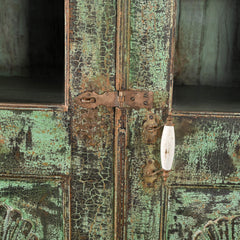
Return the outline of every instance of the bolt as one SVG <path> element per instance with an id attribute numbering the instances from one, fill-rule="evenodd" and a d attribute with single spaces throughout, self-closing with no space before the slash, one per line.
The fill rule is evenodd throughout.
<path id="1" fill-rule="evenodd" d="M 133 97 L 129 98 L 133 101 L 135 101 L 135 98 Z"/>
<path id="2" fill-rule="evenodd" d="M 143 103 L 145 106 L 149 104 L 147 103 L 149 102 L 145 101 Z"/>

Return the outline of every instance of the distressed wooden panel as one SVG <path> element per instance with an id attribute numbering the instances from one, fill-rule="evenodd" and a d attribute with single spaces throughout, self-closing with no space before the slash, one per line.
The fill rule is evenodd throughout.
<path id="1" fill-rule="evenodd" d="M 0 172 L 3 173 L 24 174 L 35 175 L 47 175 L 68 174 L 70 169 L 71 153 L 69 142 L 68 118 L 66 113 L 57 112 L 31 111 L 21 111 L 17 110 L 13 111 L 1 110 L 0 113 Z"/>
<path id="2" fill-rule="evenodd" d="M 171 182 L 175 182 L 185 184 L 207 184 L 230 183 L 234 183 L 239 184 L 239 172 L 240 166 L 239 162 L 240 156 L 240 131 L 239 118 L 231 118 L 197 117 L 199 118 L 191 117 L 177 117 L 174 119 L 176 134 L 176 152 L 175 157 L 174 170 L 171 174 L 172 177 Z"/>
<path id="3" fill-rule="evenodd" d="M 223 188 L 214 188 L 206 186 L 202 188 L 197 186 L 192 186 L 188 187 L 171 187 L 169 190 L 167 224 L 167 234 L 165 239 L 173 239 L 171 240 L 179 239 L 183 240 L 210 239 L 239 239 L 239 210 L 240 198 L 239 189 Z"/>
<path id="4" fill-rule="evenodd" d="M 160 162 L 160 143 L 159 139 L 160 133 L 158 136 L 158 141 L 154 144 L 146 144 L 143 132 L 143 124 L 147 121 L 149 113 L 155 113 L 159 116 L 160 120 L 165 119 L 168 107 L 168 99 L 169 95 L 168 90 L 168 82 L 171 78 L 170 74 L 171 68 L 171 42 L 173 19 L 173 1 L 153 1 L 131 0 L 131 29 L 130 52 L 130 73 L 128 85 L 132 89 L 141 89 L 154 91 L 154 107 L 151 111 L 143 110 L 133 110 L 129 111 L 128 122 L 128 137 L 129 181 L 128 220 L 127 239 L 159 239 L 160 232 L 161 202 L 161 181 L 159 178 L 153 186 L 148 186 L 144 183 L 142 174 L 143 168 L 149 158 Z"/>
<path id="5" fill-rule="evenodd" d="M 127 239 L 158 239 L 159 235 L 160 221 L 160 214 L 161 208 L 160 204 L 161 200 L 161 194 L 160 187 L 161 181 L 157 181 L 153 186 L 149 186 L 144 182 L 143 175 L 143 168 L 147 161 L 151 159 L 160 160 L 159 140 L 156 144 L 147 146 L 144 141 L 143 130 L 141 125 L 146 119 L 147 114 L 144 110 L 138 111 L 133 110 L 131 115 L 129 115 L 129 137 L 128 148 L 129 170 L 129 177 L 128 210 L 128 224 L 127 229 L 128 235 Z"/>
<path id="6" fill-rule="evenodd" d="M 113 233 L 113 145 L 114 111 L 112 108 L 100 107 L 96 109 L 83 109 L 74 102 L 74 98 L 83 91 L 94 91 L 98 93 L 115 89 L 115 50 L 116 2 L 111 0 L 102 0 L 98 1 L 86 0 L 82 1 L 70 0 L 70 13 L 71 17 L 70 28 L 70 95 L 71 99 L 72 157 L 72 204 L 71 208 L 72 214 L 72 239 L 113 239 Z"/>
<path id="7" fill-rule="evenodd" d="M 40 239 L 54 239 L 58 240 L 68 239 L 68 217 L 69 213 L 67 208 L 69 195 L 67 183 L 64 179 L 57 178 L 53 179 L 32 179 L 28 178 L 14 179 L 1 176 L 0 183 L 0 206 L 1 204 L 0 217 L 1 221 L 0 224 L 1 234 L 6 234 L 5 237 L 9 236 L 5 239 L 12 239 L 17 234 L 18 230 L 23 233 L 21 237 L 19 235 L 17 239 L 30 239 L 29 236 L 33 234 Z M 24 224 L 23 218 L 28 223 L 24 231 L 22 224 Z M 10 209 L 12 214 L 6 215 L 6 208 Z M 8 228 L 3 228 L 1 227 L 9 221 Z M 14 235 L 9 238 L 10 233 Z"/>

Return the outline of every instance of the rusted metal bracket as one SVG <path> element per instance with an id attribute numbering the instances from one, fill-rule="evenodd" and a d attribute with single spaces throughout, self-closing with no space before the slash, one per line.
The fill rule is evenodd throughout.
<path id="1" fill-rule="evenodd" d="M 101 105 L 109 107 L 129 108 L 133 108 L 137 109 L 141 108 L 145 108 L 149 109 L 152 108 L 153 102 L 153 92 L 145 91 L 125 90 L 123 91 L 105 92 L 104 94 L 100 95 L 94 92 L 86 92 L 80 95 L 75 99 L 76 103 L 80 105 L 81 107 L 90 108 L 95 108 Z"/>

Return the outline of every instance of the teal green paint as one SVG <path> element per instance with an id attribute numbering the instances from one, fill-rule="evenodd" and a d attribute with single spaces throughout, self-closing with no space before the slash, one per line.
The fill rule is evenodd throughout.
<path id="1" fill-rule="evenodd" d="M 128 116 L 128 132 L 129 138 L 128 149 L 129 171 L 129 191 L 128 216 L 128 228 L 127 239 L 158 239 L 160 226 L 161 208 L 161 186 L 162 182 L 159 178 L 151 188 L 145 184 L 143 177 L 143 168 L 148 160 L 160 160 L 159 155 L 160 150 L 159 147 L 159 140 L 156 144 L 150 145 L 145 144 L 144 140 L 142 124 L 145 122 L 149 113 L 147 110 L 140 109 L 142 110 L 132 110 Z"/>
<path id="2" fill-rule="evenodd" d="M 64 224 L 63 220 L 64 214 L 63 205 L 63 191 L 61 185 L 61 181 L 57 180 L 38 180 L 34 179 L 22 180 L 14 179 L 16 180 L 6 180 L 0 180 L 0 203 L 5 204 L 9 207 L 16 210 L 20 211 L 23 219 L 27 220 L 32 222 L 33 226 L 32 232 L 36 234 L 40 239 L 57 239 L 55 240 L 65 239 L 65 236 L 63 224 Z"/>
<path id="3" fill-rule="evenodd" d="M 167 111 L 169 99 L 169 87 L 168 82 L 171 78 L 171 39 L 173 20 L 174 1 L 150 1 L 132 0 L 131 5 L 130 15 L 131 23 L 130 56 L 130 72 L 128 85 L 130 89 L 140 89 L 154 91 L 154 107 L 150 111 L 144 110 L 130 110 L 128 118 L 128 137 L 129 180 L 130 196 L 128 214 L 128 228 L 127 239 L 159 239 L 160 233 L 162 198 L 162 193 L 161 188 L 162 182 L 160 177 L 151 188 L 143 184 L 142 168 L 149 158 L 160 162 L 160 139 L 154 144 L 148 145 L 144 142 L 143 131 L 143 125 L 150 113 L 158 114 L 160 120 L 165 119 Z"/>
<path id="4" fill-rule="evenodd" d="M 71 42 L 71 47 L 72 65 L 70 65 L 71 75 L 71 83 L 70 87 L 72 96 L 78 96 L 79 92 L 87 90 L 89 91 L 93 90 L 100 94 L 106 91 L 114 90 L 115 86 L 115 46 L 116 12 L 116 2 L 107 0 L 107 1 L 100 0 L 102 1 L 94 1 L 90 3 L 86 1 L 76 1 L 74 4 L 74 14 L 75 19 L 73 39 Z M 81 69 L 81 78 L 78 74 Z"/>
<path id="5" fill-rule="evenodd" d="M 23 174 L 21 173 L 46 175 L 49 174 L 68 174 L 70 169 L 70 163 L 71 157 L 70 152 L 68 126 L 68 118 L 66 113 L 59 113 L 39 111 L 9 111 L 1 110 L 0 115 L 1 131 L 0 135 L 1 141 L 1 155 L 0 164 L 2 173 L 8 173 Z M 13 151 L 18 151 L 17 156 L 11 158 L 10 156 Z M 8 161 L 14 161 L 12 163 Z"/>
<path id="6" fill-rule="evenodd" d="M 174 1 L 149 1 L 147 2 L 135 0 L 131 2 L 131 26 L 130 57 L 130 73 L 129 86 L 130 88 L 145 89 L 156 91 L 166 91 L 168 81 L 170 77 L 169 73 L 170 63 L 171 41 L 171 30 L 173 19 L 173 9 Z"/>
<path id="7" fill-rule="evenodd" d="M 72 154 L 72 171 L 73 177 L 72 186 L 73 190 L 72 197 L 72 239 L 113 239 L 113 203 L 114 181 L 113 174 L 114 152 L 113 148 L 114 142 L 113 134 L 114 124 L 114 111 L 112 108 L 100 107 L 96 109 L 82 109 L 72 101 L 72 115 L 71 119 L 73 156 Z M 107 91 L 111 91 L 115 90 L 116 38 L 116 1 L 108 0 L 80 1 L 76 0 L 71 3 L 71 17 L 73 22 L 71 31 L 70 56 L 71 61 L 70 68 L 71 77 L 70 82 L 70 93 L 72 100 L 81 93 L 85 91 L 94 91 L 99 94 Z"/>
<path id="8" fill-rule="evenodd" d="M 240 177 L 239 176 L 238 172 L 240 167 L 238 162 L 239 154 L 237 151 L 237 147 L 239 143 L 239 134 L 240 130 L 238 126 L 238 119 L 218 118 L 220 119 L 212 118 L 199 118 L 195 119 L 175 118 L 176 140 L 176 150 L 173 176 L 175 180 L 182 183 L 186 181 L 182 176 L 188 176 L 188 183 L 204 182 L 213 183 L 219 183 L 223 181 L 228 182 L 232 178 Z"/>
<path id="9" fill-rule="evenodd" d="M 169 191 L 168 216 L 167 217 L 167 233 L 166 239 L 172 240 L 179 239 L 191 239 L 195 232 L 199 230 L 203 230 L 204 226 L 211 220 L 213 221 L 221 217 L 229 217 L 238 216 L 239 214 L 238 208 L 240 200 L 239 194 L 239 190 L 226 189 L 216 188 L 200 188 L 197 186 L 189 188 L 170 188 Z M 230 238 L 224 238 L 229 240 Z"/>

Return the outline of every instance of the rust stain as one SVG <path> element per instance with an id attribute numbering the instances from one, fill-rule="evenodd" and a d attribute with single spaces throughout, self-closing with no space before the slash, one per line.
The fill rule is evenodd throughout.
<path id="1" fill-rule="evenodd" d="M 147 116 L 147 120 L 144 122 L 143 127 L 143 138 L 145 143 L 148 144 L 155 144 L 157 140 L 160 136 L 162 131 L 163 123 L 163 121 L 156 115 L 152 113 L 151 113 Z"/>

